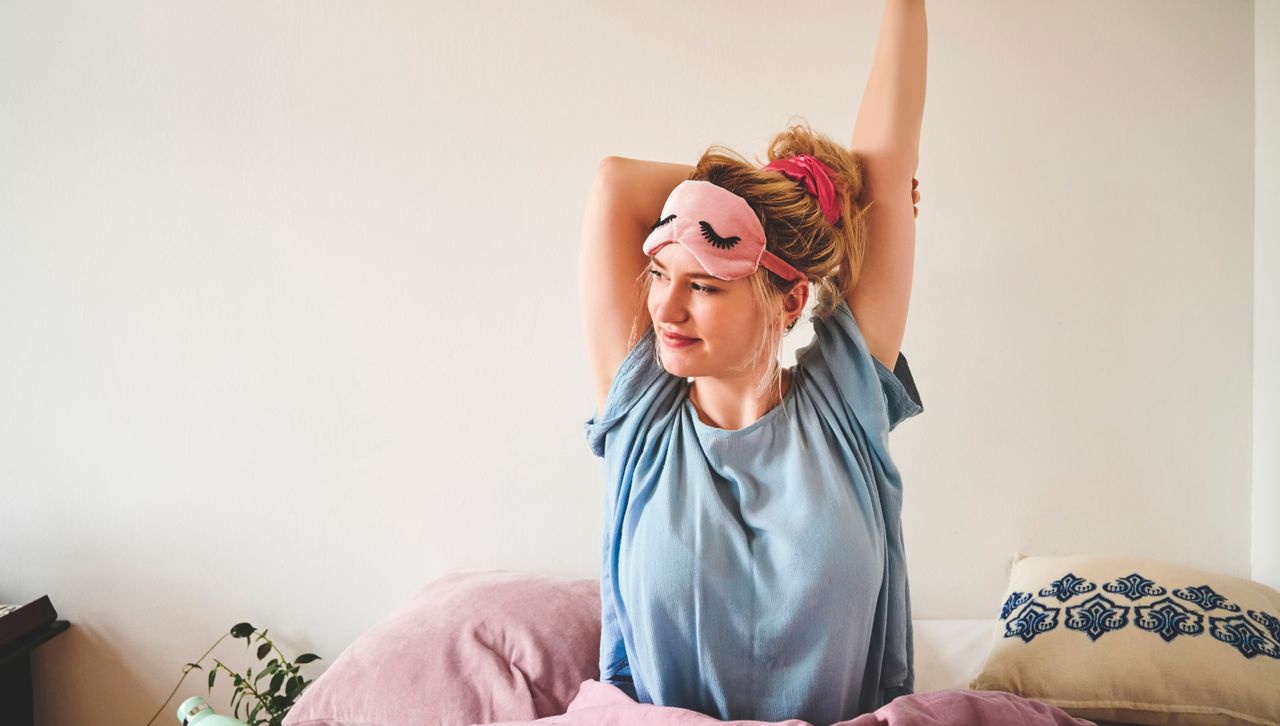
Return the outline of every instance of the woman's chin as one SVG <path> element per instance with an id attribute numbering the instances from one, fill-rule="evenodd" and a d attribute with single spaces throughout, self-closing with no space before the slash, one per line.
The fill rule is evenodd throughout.
<path id="1" fill-rule="evenodd" d="M 693 370 L 693 366 L 690 366 L 687 362 L 679 360 L 672 360 L 678 356 L 665 351 L 661 360 L 663 369 L 670 375 L 687 378 L 697 375 Z"/>
<path id="2" fill-rule="evenodd" d="M 666 372 L 672 376 L 688 378 L 692 375 L 684 371 L 684 367 L 678 365 L 674 366 L 667 361 L 663 361 L 663 367 Z"/>

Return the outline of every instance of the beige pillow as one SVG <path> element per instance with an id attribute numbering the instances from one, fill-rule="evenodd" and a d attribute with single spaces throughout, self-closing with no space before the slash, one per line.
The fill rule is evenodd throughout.
<path id="1" fill-rule="evenodd" d="M 1088 555 L 1031 558 L 1018 555 L 1014 561 L 1000 613 L 1000 626 L 982 671 L 968 686 L 976 690 L 1000 690 L 1052 704 L 1079 718 L 1161 726 L 1280 726 L 1280 592 L 1256 582 L 1140 557 Z"/>

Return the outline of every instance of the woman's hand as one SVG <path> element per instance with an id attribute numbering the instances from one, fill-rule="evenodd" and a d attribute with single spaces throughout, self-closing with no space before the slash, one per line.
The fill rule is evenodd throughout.
<path id="1" fill-rule="evenodd" d="M 918 217 L 918 210 L 915 206 L 920 201 L 921 195 L 917 188 L 918 186 L 918 180 L 913 177 L 912 180 L 912 191 L 913 213 L 913 217 Z"/>

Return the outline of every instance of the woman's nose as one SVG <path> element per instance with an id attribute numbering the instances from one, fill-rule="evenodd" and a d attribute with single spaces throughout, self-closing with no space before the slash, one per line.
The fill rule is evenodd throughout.
<path id="1" fill-rule="evenodd" d="M 656 318 L 661 322 L 679 323 L 684 321 L 686 317 L 685 303 L 680 293 L 673 293 L 669 289 L 654 293 L 658 297 L 656 308 Z"/>

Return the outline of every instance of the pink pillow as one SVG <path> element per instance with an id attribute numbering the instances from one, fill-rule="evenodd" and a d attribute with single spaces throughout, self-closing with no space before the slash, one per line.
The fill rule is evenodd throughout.
<path id="1" fill-rule="evenodd" d="M 427 584 L 404 605 L 358 637 L 306 690 L 283 721 L 284 726 L 463 726 L 471 724 L 534 719 L 564 713 L 584 680 L 598 679 L 600 623 L 599 581 L 492 570 L 453 571 Z"/>

